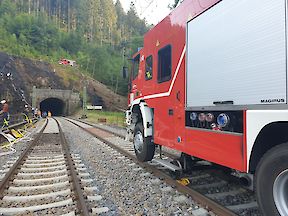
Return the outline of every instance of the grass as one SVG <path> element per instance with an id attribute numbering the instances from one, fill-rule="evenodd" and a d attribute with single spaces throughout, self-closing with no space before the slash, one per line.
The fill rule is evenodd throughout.
<path id="1" fill-rule="evenodd" d="M 109 125 L 117 126 L 121 127 L 125 127 L 126 126 L 125 121 L 125 113 L 121 112 L 112 112 L 104 111 L 88 110 L 86 113 L 87 117 L 87 121 L 91 122 L 92 123 L 101 123 Z"/>

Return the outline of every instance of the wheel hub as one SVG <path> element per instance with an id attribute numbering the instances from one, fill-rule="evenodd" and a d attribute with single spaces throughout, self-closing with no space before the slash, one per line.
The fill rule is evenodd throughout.
<path id="1" fill-rule="evenodd" d="M 288 214 L 288 169 L 278 175 L 274 183 L 273 188 L 273 193 L 274 201 L 278 210 L 279 214 L 282 216 L 287 216 Z"/>
<path id="2" fill-rule="evenodd" d="M 134 147 L 137 152 L 140 153 L 143 149 L 144 142 L 142 134 L 139 130 L 135 135 L 134 140 Z"/>

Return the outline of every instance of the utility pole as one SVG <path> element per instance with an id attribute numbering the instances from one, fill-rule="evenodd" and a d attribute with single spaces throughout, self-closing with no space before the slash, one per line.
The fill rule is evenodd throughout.
<path id="1" fill-rule="evenodd" d="M 87 113 L 86 115 L 87 107 L 87 93 L 86 82 L 84 82 L 83 93 L 83 102 L 82 113 L 82 117 L 81 117 L 82 119 L 87 118 Z"/>
<path id="2" fill-rule="evenodd" d="M 36 108 L 36 86 L 33 86 L 32 95 L 32 107 L 35 108 Z"/>

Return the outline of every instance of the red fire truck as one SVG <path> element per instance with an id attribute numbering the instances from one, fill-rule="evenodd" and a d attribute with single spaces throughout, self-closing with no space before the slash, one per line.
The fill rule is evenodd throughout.
<path id="1" fill-rule="evenodd" d="M 275 215 L 288 216 L 288 152 L 287 57 L 287 0 L 281 0 L 221 0 L 186 0 L 144 36 L 144 47 L 133 56 L 133 61 L 129 97 L 129 106 L 125 116 L 128 126 L 128 132 L 134 140 L 135 153 L 140 161 L 148 161 L 153 159 L 156 146 L 164 147 L 181 152 L 185 162 L 198 158 L 228 167 L 242 175 L 250 176 L 256 191 L 258 202 L 265 215 L 270 216 Z"/>

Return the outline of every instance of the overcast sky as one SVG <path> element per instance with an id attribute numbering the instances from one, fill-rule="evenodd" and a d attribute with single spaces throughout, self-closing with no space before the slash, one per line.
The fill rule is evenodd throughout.
<path id="1" fill-rule="evenodd" d="M 168 5 L 173 3 L 175 1 L 173 0 L 120 0 L 125 11 L 129 10 L 129 8 L 131 1 L 135 4 L 138 14 L 141 18 L 146 18 L 147 23 L 149 24 L 153 24 L 155 25 L 165 18 L 170 12 Z"/>

